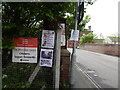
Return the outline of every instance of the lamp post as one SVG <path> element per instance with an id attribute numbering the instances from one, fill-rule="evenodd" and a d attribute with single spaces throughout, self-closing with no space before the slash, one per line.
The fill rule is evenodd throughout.
<path id="1" fill-rule="evenodd" d="M 75 83 L 75 77 L 74 79 L 75 75 L 75 71 L 76 57 L 76 42 L 77 41 L 73 40 L 73 49 L 71 59 L 71 79 L 70 77 L 71 82 L 70 80 L 71 87 L 72 89 Z M 79 4 L 80 3 L 76 2 L 76 6 L 75 19 L 75 26 L 74 30 L 77 30 L 77 26 L 78 20 L 77 21 L 78 13 L 78 8 Z"/>
<path id="2" fill-rule="evenodd" d="M 84 16 L 84 0 L 80 0 L 80 3 L 79 0 L 76 2 L 76 6 L 75 17 L 75 22 L 74 31 L 75 33 L 77 29 L 77 25 L 79 25 L 79 24 L 82 20 Z M 75 81 L 75 78 L 76 74 L 75 76 L 76 72 L 75 69 L 76 71 L 76 41 L 74 38 L 73 45 L 73 49 L 71 59 L 71 79 L 70 77 L 71 82 L 70 80 L 71 88 L 73 88 L 75 84 L 76 79 Z"/>

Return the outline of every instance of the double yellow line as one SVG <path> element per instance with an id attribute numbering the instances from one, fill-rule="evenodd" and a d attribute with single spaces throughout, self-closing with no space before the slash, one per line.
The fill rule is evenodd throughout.
<path id="1" fill-rule="evenodd" d="M 83 73 L 94 86 L 99 90 L 103 90 L 101 86 L 89 75 L 78 66 L 76 64 L 76 68 Z"/>

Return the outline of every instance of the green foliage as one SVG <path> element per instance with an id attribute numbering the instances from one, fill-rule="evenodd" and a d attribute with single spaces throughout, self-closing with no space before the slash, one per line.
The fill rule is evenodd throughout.
<path id="1" fill-rule="evenodd" d="M 70 34 L 69 31 L 70 30 L 74 28 L 74 20 L 75 4 L 76 6 L 75 2 L 31 2 L 2 2 L 2 25 L 3 25 L 2 29 L 3 34 L 3 38 L 7 38 L 4 40 L 3 41 L 3 43 L 6 42 L 5 40 L 9 39 L 9 40 L 13 38 L 14 37 L 39 37 L 39 30 L 43 30 L 44 28 L 44 22 L 47 20 L 47 21 L 52 23 L 53 22 L 52 26 L 56 26 L 59 21 L 60 18 L 64 18 L 66 15 L 66 13 L 69 13 L 71 15 L 65 19 L 67 19 L 67 24 L 68 36 L 68 38 Z M 82 21 L 81 25 L 78 26 L 78 29 L 82 31 L 85 26 L 86 23 L 88 22 L 89 16 L 87 16 L 86 15 L 85 20 Z M 7 44 L 8 43 L 4 44 L 4 48 L 12 48 Z M 85 3 L 89 4 L 91 3 L 87 2 Z M 45 27 L 49 27 L 47 26 L 45 26 Z"/>
<path id="2" fill-rule="evenodd" d="M 85 0 L 86 4 L 86 6 L 88 5 L 92 5 L 98 0 Z"/>
<path id="3" fill-rule="evenodd" d="M 32 73 L 36 65 L 37 64 L 33 64 L 19 63 L 10 63 L 7 67 L 3 69 L 2 84 L 3 88 L 43 88 L 41 87 L 45 85 L 46 88 L 53 88 L 53 70 L 50 68 L 45 67 L 40 69 L 40 70 L 33 81 L 31 85 L 29 85 L 31 84 L 27 82 L 28 80 L 28 79 Z"/>
<path id="4" fill-rule="evenodd" d="M 3 38 L 2 39 L 2 49 L 14 49 L 16 47 L 11 43 L 14 43 L 16 41 L 9 38 L 5 38 L 7 37 Z"/>
<path id="5" fill-rule="evenodd" d="M 94 36 L 92 32 L 86 35 L 82 36 L 80 43 L 82 45 L 84 45 L 86 43 L 94 43 Z"/>
<path id="6" fill-rule="evenodd" d="M 33 71 L 34 65 L 33 66 L 28 64 L 12 63 L 11 65 L 10 61 L 11 63 L 12 54 L 7 54 L 9 53 L 9 49 L 13 49 L 15 47 L 11 44 L 15 41 L 12 40 L 12 38 L 23 37 L 37 37 L 37 38 L 41 37 L 41 31 L 45 29 L 43 28 L 50 26 L 50 25 L 44 25 L 45 23 L 45 21 L 53 23 L 51 25 L 52 26 L 54 26 L 58 24 L 59 23 L 59 19 L 64 18 L 66 15 L 66 13 L 70 13 L 73 14 L 75 6 L 74 7 L 74 2 L 63 2 L 65 3 L 59 2 L 18 2 L 2 2 L 2 43 L 2 50 L 3 48 L 2 54 L 4 58 L 3 61 L 5 65 L 3 65 L 5 69 L 3 71 L 3 75 L 8 76 L 4 78 L 3 79 L 3 88 L 26 88 L 26 85 L 28 79 L 30 75 Z M 53 71 L 50 69 L 45 69 L 42 73 L 43 74 L 42 79 L 46 79 L 47 80 L 40 81 L 41 77 L 39 76 L 33 83 L 31 87 L 35 88 L 36 87 L 40 87 L 45 84 L 46 84 L 46 87 L 52 87 L 54 86 L 50 84 L 53 84 Z M 45 71 L 47 72 L 45 73 L 43 73 Z M 29 85 L 27 86 L 28 88 L 29 86 Z M 6 63 L 7 60 L 7 65 Z M 48 75 L 49 77 L 46 76 Z M 58 27 L 57 25 L 56 27 Z M 41 75 L 41 71 L 40 73 Z M 40 44 L 40 41 L 39 42 Z"/>
<path id="7" fill-rule="evenodd" d="M 86 15 L 78 26 L 77 29 L 81 31 L 85 31 L 85 27 L 88 22 L 89 22 L 91 18 L 90 15 L 87 15 L 87 17 Z M 69 32 L 67 34 L 67 38 L 71 37 L 70 36 L 70 33 L 74 26 L 74 20 L 73 16 L 69 17 L 67 19 L 67 30 L 69 30 Z"/>
<path id="8" fill-rule="evenodd" d="M 69 39 L 71 32 L 71 31 L 74 27 L 74 19 L 72 15 L 71 17 L 67 17 L 67 21 L 66 21 L 68 33 L 67 31 L 67 39 Z"/>
<path id="9" fill-rule="evenodd" d="M 70 87 L 71 86 L 67 83 L 64 83 L 63 88 L 65 89 L 69 89 Z"/>
<path id="10" fill-rule="evenodd" d="M 71 13 L 73 14 L 69 14 L 71 15 L 66 18 L 67 20 L 67 31 L 68 29 L 67 35 L 67 39 L 69 39 L 71 30 L 74 29 L 75 24 L 74 19 L 74 14 L 76 13 Z M 88 22 L 89 22 L 91 18 L 90 15 L 86 15 L 80 23 L 77 28 L 77 29 L 81 31 L 85 31 L 85 27 Z M 91 5 L 93 5 L 94 4 L 96 0 L 92 0 L 88 1 L 90 0 L 85 0 L 85 4 L 86 6 Z M 84 13 L 86 13 L 86 8 L 84 8 Z M 75 5 L 74 6 L 75 8 Z"/>
<path id="11" fill-rule="evenodd" d="M 60 90 L 70 90 L 70 84 L 66 82 L 62 82 L 60 85 Z"/>
<path id="12" fill-rule="evenodd" d="M 89 16 L 91 15 L 86 15 L 83 19 L 78 27 L 78 30 L 83 31 L 84 31 L 85 27 L 88 22 L 90 22 L 91 17 Z"/>
<path id="13" fill-rule="evenodd" d="M 26 83 L 28 88 L 29 87 L 31 86 L 28 84 L 27 85 L 27 81 L 30 75 L 34 69 L 35 65 L 36 64 L 25 64 L 15 63 L 11 63 L 4 69 L 3 70 L 2 82 L 3 88 L 26 88 Z"/>
<path id="14" fill-rule="evenodd" d="M 41 33 L 41 29 L 42 31 L 44 28 L 44 23 L 46 20 L 52 23 L 52 22 L 54 23 L 53 26 L 58 24 L 60 22 L 58 21 L 60 18 L 64 18 L 66 15 L 66 13 L 71 13 L 69 14 L 73 16 L 72 17 L 68 17 L 66 18 L 70 20 L 67 23 L 67 29 L 75 27 L 74 26 L 74 20 L 73 15 L 74 17 L 75 3 L 73 2 L 63 2 L 65 3 L 59 2 L 31 2 L 2 2 L 2 42 L 2 47 L 4 55 L 3 57 L 8 57 L 8 55 L 9 49 L 13 49 L 15 47 L 11 44 L 16 41 L 13 41 L 12 38 L 23 37 L 40 37 Z M 7 65 L 3 71 L 3 80 L 2 78 L 3 84 L 3 88 L 26 88 L 26 85 L 28 79 L 30 75 L 33 71 L 35 66 L 33 65 L 35 64 L 30 64 L 10 63 L 11 61 L 11 56 L 13 55 L 9 55 L 9 58 L 6 59 L 6 61 L 9 61 L 9 65 Z M 40 86 L 43 84 L 47 83 L 49 87 L 50 83 L 53 82 L 52 80 L 49 82 L 48 78 L 45 78 L 46 79 L 46 82 L 40 82 L 39 83 L 38 78 L 40 81 L 41 77 L 38 77 L 33 86 L 33 88 L 36 84 Z M 48 69 L 46 69 L 46 74 L 42 76 L 48 75 L 50 80 L 51 79 L 53 78 L 53 71 Z M 63 85 L 66 87 L 68 87 L 68 85 Z M 44 79 L 44 78 L 43 76 L 42 79 Z M 27 86 L 28 88 L 29 86 L 29 85 Z M 48 27 L 47 25 L 46 27 Z"/>
<path id="15" fill-rule="evenodd" d="M 72 14 L 74 13 L 74 9 L 75 7 L 74 2 L 63 2 L 65 3 L 59 2 L 26 2 L 2 2 L 2 26 L 3 44 L 3 48 L 10 49 L 14 48 L 13 47 L 12 45 L 11 47 L 12 41 L 10 40 L 14 37 L 39 37 L 40 30 L 42 30 L 44 29 L 44 23 L 47 19 L 47 21 L 53 23 L 51 22 L 55 23 L 51 25 L 56 26 L 59 21 L 57 21 L 61 18 L 64 18 L 66 15 L 66 13 L 70 13 Z M 50 26 L 48 25 L 49 26 L 45 26 L 46 27 Z"/>

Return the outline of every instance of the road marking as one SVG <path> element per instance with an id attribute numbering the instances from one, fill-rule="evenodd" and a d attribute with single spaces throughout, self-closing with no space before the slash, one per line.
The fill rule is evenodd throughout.
<path id="1" fill-rule="evenodd" d="M 102 90 L 103 90 L 99 84 L 89 75 L 84 71 L 81 69 L 79 69 L 81 68 L 76 65 L 77 69 L 83 73 L 90 81 L 97 89 Z"/>

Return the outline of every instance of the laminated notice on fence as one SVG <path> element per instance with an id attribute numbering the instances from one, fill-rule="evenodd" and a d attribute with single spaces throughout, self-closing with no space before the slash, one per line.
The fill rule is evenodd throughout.
<path id="1" fill-rule="evenodd" d="M 41 47 L 46 48 L 54 48 L 54 44 L 55 36 L 55 32 L 50 30 L 43 30 L 42 35 L 42 42 Z"/>
<path id="2" fill-rule="evenodd" d="M 12 62 L 16 62 L 31 63 L 37 63 L 37 54 L 38 40 L 37 38 L 26 38 L 20 37 L 22 38 L 15 38 L 13 39 L 17 41 L 14 43 L 12 43 L 16 46 L 14 50 L 13 48 L 12 58 Z"/>
<path id="3" fill-rule="evenodd" d="M 78 41 L 79 35 L 79 30 L 73 30 L 72 29 L 71 34 L 70 40 L 73 40 Z"/>
<path id="4" fill-rule="evenodd" d="M 41 66 L 52 67 L 53 54 L 53 50 L 49 49 L 41 49 L 40 56 L 40 60 L 39 65 Z"/>

